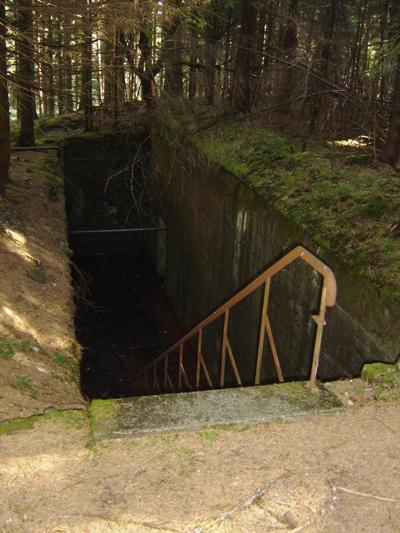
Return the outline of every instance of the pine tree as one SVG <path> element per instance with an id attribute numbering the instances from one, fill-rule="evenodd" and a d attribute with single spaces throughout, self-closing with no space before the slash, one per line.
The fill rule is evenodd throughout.
<path id="1" fill-rule="evenodd" d="M 6 31 L 7 25 L 5 9 L 5 0 L 0 0 L 0 195 L 4 195 L 6 187 L 9 182 L 10 146 L 10 131 L 9 108 L 8 90 L 7 81 L 7 66 L 6 43 Z"/>

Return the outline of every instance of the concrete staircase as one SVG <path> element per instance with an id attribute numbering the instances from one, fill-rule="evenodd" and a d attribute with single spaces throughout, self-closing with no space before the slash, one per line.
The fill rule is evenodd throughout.
<path id="1" fill-rule="evenodd" d="M 147 396 L 109 400 L 93 400 L 90 409 L 94 439 L 100 439 L 161 432 L 178 431 L 233 424 L 244 425 L 266 422 L 279 419 L 286 420 L 294 417 L 341 410 L 343 406 L 338 398 L 321 385 L 312 389 L 304 382 L 289 383 L 240 388 Z"/>

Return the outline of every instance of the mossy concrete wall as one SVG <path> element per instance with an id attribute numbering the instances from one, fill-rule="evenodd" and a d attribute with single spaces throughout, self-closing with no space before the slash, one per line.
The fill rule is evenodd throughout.
<path id="1" fill-rule="evenodd" d="M 280 212 L 266 199 L 259 196 L 255 191 L 215 163 L 211 163 L 191 144 L 174 135 L 164 135 L 158 127 L 152 136 L 153 179 L 161 195 L 163 206 L 163 217 L 167 226 L 166 287 L 175 312 L 185 329 L 189 329 L 221 304 L 283 254 L 301 243 L 325 261 L 334 270 L 338 284 L 338 298 L 336 307 L 328 310 L 321 355 L 319 377 L 325 379 L 358 375 L 364 363 L 370 361 L 394 361 L 400 353 L 400 320 L 399 305 L 380 297 L 377 291 L 352 273 L 351 267 L 332 257 L 314 243 L 312 239 Z M 321 285 L 319 276 L 303 263 L 297 262 L 273 279 L 270 306 L 270 317 L 286 378 L 305 378 L 309 374 L 315 327 L 312 316 L 317 310 Z M 233 311 L 229 334 L 243 380 L 249 384 L 254 377 L 255 357 L 258 339 L 261 294 L 257 293 Z M 218 374 L 221 324 L 217 324 L 208 331 L 205 340 L 205 355 L 214 375 Z M 263 375 L 264 381 L 274 380 L 276 376 L 267 351 Z"/>

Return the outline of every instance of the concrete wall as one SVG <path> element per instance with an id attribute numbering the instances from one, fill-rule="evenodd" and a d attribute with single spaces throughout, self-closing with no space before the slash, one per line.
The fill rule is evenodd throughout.
<path id="1" fill-rule="evenodd" d="M 69 230 L 94 230 L 152 226 L 154 222 L 146 216 L 147 208 L 143 191 L 148 176 L 149 154 L 148 132 L 144 130 L 132 133 L 101 134 L 91 134 L 68 138 L 63 143 L 64 172 L 66 179 L 67 207 Z M 70 235 L 71 246 L 77 255 L 111 254 L 118 255 L 135 255 L 143 235 L 130 233 L 116 234 L 108 234 Z"/>
<path id="2" fill-rule="evenodd" d="M 310 237 L 284 216 L 271 204 L 239 180 L 215 164 L 209 163 L 190 145 L 168 140 L 158 131 L 153 132 L 152 144 L 153 172 L 152 178 L 160 195 L 163 206 L 163 217 L 167 226 L 167 248 L 165 274 L 167 291 L 178 318 L 187 331 L 283 254 L 298 244 L 302 244 L 320 257 L 334 270 L 338 283 L 338 301 L 336 306 L 328 311 L 322 347 L 319 377 L 325 379 L 357 375 L 366 361 L 394 361 L 400 353 L 400 308 L 398 304 L 379 298 L 379 293 L 352 273 L 350 268 L 315 245 Z M 320 290 L 320 278 L 308 266 L 300 262 L 291 266 L 273 280 L 270 307 L 270 317 L 286 378 L 305 378 L 309 373 L 313 340 L 315 328 L 311 316 L 316 311 Z M 249 382 L 254 378 L 255 357 L 258 338 L 261 295 L 257 293 L 233 312 L 230 336 L 244 381 Z M 219 367 L 220 323 L 207 333 L 205 341 L 205 354 L 216 376 Z M 276 378 L 270 355 L 267 354 L 263 377 L 266 382 Z"/>

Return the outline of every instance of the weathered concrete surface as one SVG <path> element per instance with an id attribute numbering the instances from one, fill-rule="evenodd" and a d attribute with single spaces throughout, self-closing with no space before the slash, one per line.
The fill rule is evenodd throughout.
<path id="1" fill-rule="evenodd" d="M 216 164 L 209 161 L 191 144 L 158 126 L 152 137 L 154 179 L 163 195 L 164 218 L 167 228 L 166 287 L 177 317 L 187 331 L 290 249 L 301 243 L 326 262 L 335 273 L 338 284 L 338 298 L 336 307 L 328 310 L 321 354 L 319 377 L 326 380 L 359 375 L 364 363 L 376 361 L 395 362 L 400 352 L 400 312 L 399 305 L 386 299 L 352 272 L 350 267 L 315 244 L 311 237 L 274 207 L 272 198 L 263 197 L 244 182 Z M 291 379 L 306 379 L 309 375 L 315 326 L 312 317 L 316 310 L 320 291 L 320 278 L 305 264 L 298 261 L 273 279 L 270 303 L 270 317 L 285 377 Z M 254 376 L 259 326 L 261 291 L 247 300 L 231 313 L 230 339 L 243 381 L 250 385 Z M 221 332 L 221 323 L 207 330 L 204 338 L 205 356 L 214 377 L 218 375 Z M 269 355 L 263 370 L 263 378 L 266 383 L 277 378 Z"/>
<path id="2" fill-rule="evenodd" d="M 153 225 L 146 215 L 147 211 L 144 192 L 149 164 L 149 146 L 147 129 L 139 126 L 137 130 L 130 132 L 122 132 L 102 134 L 95 133 L 66 138 L 62 143 L 64 167 L 64 172 L 66 179 L 67 207 L 69 230 L 91 230 L 147 227 Z M 76 255 L 89 256 L 96 254 L 112 254 L 135 255 L 141 239 L 141 233 L 108 233 L 106 234 L 85 234 L 71 235 L 71 245 Z"/>
<path id="3" fill-rule="evenodd" d="M 113 400 L 96 400 L 92 402 L 90 409 L 94 438 L 118 437 L 135 434 L 187 430 L 217 425 L 246 424 L 291 418 L 297 416 L 339 410 L 342 406 L 338 398 L 323 387 L 312 390 L 302 382 L 253 387 L 152 396 Z"/>

